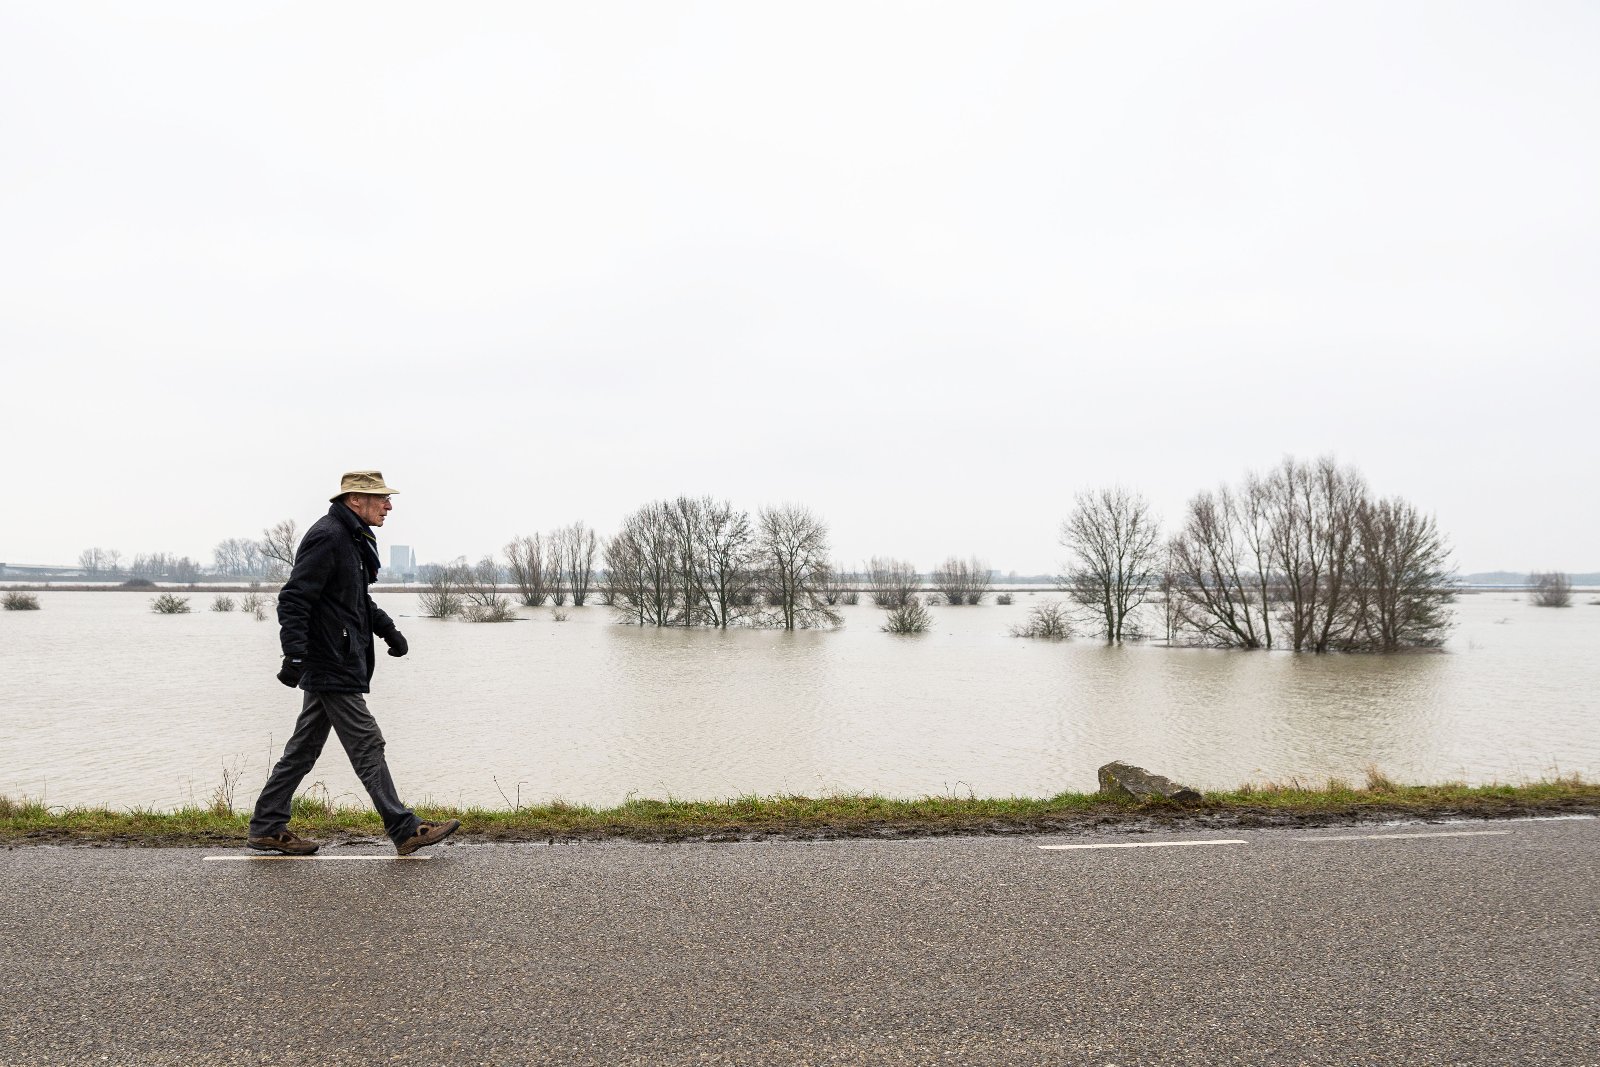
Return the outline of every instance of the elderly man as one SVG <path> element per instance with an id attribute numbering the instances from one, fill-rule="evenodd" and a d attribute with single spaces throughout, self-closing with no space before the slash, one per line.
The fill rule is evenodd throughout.
<path id="1" fill-rule="evenodd" d="M 251 818 L 248 840 L 250 848 L 293 855 L 314 854 L 320 846 L 287 830 L 294 790 L 315 765 L 330 729 L 336 733 L 401 856 L 446 839 L 460 827 L 457 820 L 441 823 L 421 820 L 399 800 L 385 760 L 385 741 L 365 701 L 374 668 L 374 635 L 386 641 L 389 656 L 405 656 L 409 646 L 390 617 L 373 603 L 367 587 L 376 579 L 380 564 L 373 528 L 383 526 L 394 493 L 377 470 L 344 473 L 339 493 L 330 499 L 329 513 L 313 524 L 300 543 L 290 578 L 279 594 L 278 613 L 283 661 L 277 677 L 282 684 L 304 690 L 302 711 L 282 756 L 267 780 Z"/>

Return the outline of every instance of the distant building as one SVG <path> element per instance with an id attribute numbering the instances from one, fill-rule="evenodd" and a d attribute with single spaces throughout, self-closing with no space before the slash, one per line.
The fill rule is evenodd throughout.
<path id="1" fill-rule="evenodd" d="M 408 581 L 415 577 L 416 569 L 416 555 L 410 546 L 402 545 L 393 545 L 391 549 L 390 562 L 386 570 L 385 578 L 390 581 Z"/>

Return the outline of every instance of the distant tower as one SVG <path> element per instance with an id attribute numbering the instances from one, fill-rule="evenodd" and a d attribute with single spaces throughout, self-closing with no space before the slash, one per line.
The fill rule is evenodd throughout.
<path id="1" fill-rule="evenodd" d="M 415 554 L 409 546 L 401 545 L 393 545 L 391 549 L 391 555 L 387 578 L 391 581 L 402 581 L 406 580 L 415 573 Z"/>

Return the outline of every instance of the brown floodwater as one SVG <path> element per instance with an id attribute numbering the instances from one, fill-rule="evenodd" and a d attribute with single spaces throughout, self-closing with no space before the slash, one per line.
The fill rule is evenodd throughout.
<path id="1" fill-rule="evenodd" d="M 1095 768 L 1112 759 L 1129 760 L 1205 789 L 1252 781 L 1360 776 L 1371 765 L 1400 780 L 1518 781 L 1570 772 L 1600 778 L 1600 608 L 1584 593 L 1570 609 L 1537 609 L 1515 594 L 1468 595 L 1456 605 L 1459 624 L 1443 653 L 1386 657 L 1314 656 L 1168 648 L 1154 642 L 1109 648 L 1087 638 L 1052 644 L 1009 637 L 1007 630 L 1050 593 L 1019 594 L 1013 606 L 935 608 L 932 631 L 912 638 L 880 633 L 881 611 L 848 607 L 843 629 L 811 632 L 653 630 L 616 624 L 605 607 L 569 608 L 569 621 L 553 622 L 548 609 L 521 610 L 526 621 L 488 626 L 418 618 L 415 596 L 379 594 L 408 636 L 412 654 L 398 661 L 381 655 L 371 703 L 385 732 L 392 772 L 407 801 L 494 806 L 551 801 L 611 805 L 632 797 L 714 799 L 744 794 L 870 792 L 891 795 L 1042 795 L 1095 788 Z M 191 593 L 191 615 L 154 615 L 147 594 L 45 590 L 39 612 L 0 612 L 0 794 L 62 804 L 169 807 L 208 800 L 228 767 L 239 772 L 235 803 L 248 807 L 294 723 L 299 697 L 277 683 L 277 624 L 209 610 L 212 594 Z M 336 800 L 366 802 L 339 746 L 332 739 L 312 777 Z"/>

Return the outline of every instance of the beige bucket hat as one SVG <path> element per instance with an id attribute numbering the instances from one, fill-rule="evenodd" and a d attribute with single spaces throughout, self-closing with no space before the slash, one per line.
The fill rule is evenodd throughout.
<path id="1" fill-rule="evenodd" d="M 381 495 L 395 495 L 398 491 L 386 485 L 380 471 L 371 470 L 345 472 L 342 476 L 340 491 L 334 496 L 329 498 L 331 502 L 338 502 L 345 494 L 354 493 Z"/>

